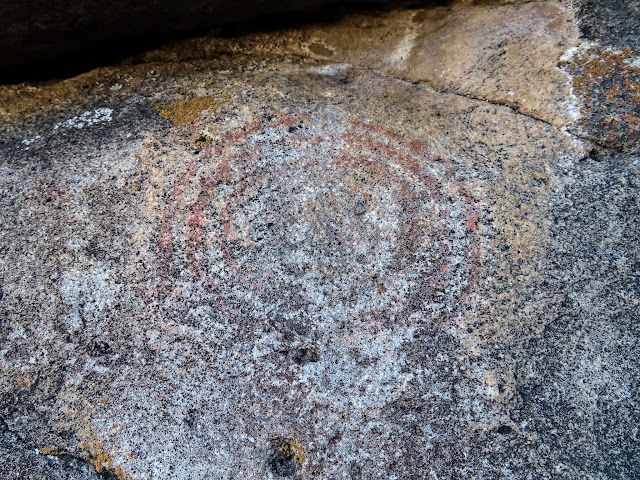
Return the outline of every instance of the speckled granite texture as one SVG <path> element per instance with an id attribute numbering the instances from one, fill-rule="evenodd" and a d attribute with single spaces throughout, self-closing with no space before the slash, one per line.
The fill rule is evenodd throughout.
<path id="1" fill-rule="evenodd" d="M 559 479 L 640 479 L 640 346 L 640 166 L 638 129 L 638 57 L 627 31 L 612 42 L 600 38 L 620 14 L 629 25 L 628 12 L 613 1 L 602 26 L 588 2 L 476 2 L 353 15 L 333 24 L 227 39 L 204 37 L 183 41 L 74 78 L 46 83 L 0 86 L 0 217 L 0 478 L 5 479 Z"/>

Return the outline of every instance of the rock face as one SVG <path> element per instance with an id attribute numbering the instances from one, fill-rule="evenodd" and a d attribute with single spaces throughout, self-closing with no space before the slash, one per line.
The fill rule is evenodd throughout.
<path id="1" fill-rule="evenodd" d="M 585 4 L 546 2 L 462 2 L 451 5 L 353 15 L 333 24 L 227 39 L 206 37 L 180 42 L 65 81 L 1 86 L 0 209 L 2 217 L 0 271 L 0 478 L 245 479 L 420 479 L 632 479 L 640 476 L 639 444 L 640 178 L 636 51 L 597 36 L 625 9 L 613 7 L 601 25 Z"/>
<path id="2" fill-rule="evenodd" d="M 118 0 L 106 2 L 96 2 L 84 0 L 71 0 L 18 2 L 10 0 L 0 0 L 0 50 L 3 60 L 0 66 L 0 81 L 19 81 L 38 79 L 59 78 L 70 72 L 75 74 L 100 65 L 101 59 L 112 61 L 132 47 L 143 50 L 166 39 L 206 31 L 229 32 L 240 29 L 249 30 L 261 24 L 273 28 L 290 22 L 341 17 L 350 8 L 369 8 L 386 4 L 389 0 L 306 0 L 302 2 L 291 0 L 237 0 L 232 2 L 220 0 Z"/>

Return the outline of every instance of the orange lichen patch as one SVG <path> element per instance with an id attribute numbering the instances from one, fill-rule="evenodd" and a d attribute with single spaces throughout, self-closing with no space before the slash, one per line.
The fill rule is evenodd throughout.
<path id="1" fill-rule="evenodd" d="M 104 404 L 106 404 L 108 401 L 109 400 L 105 397 L 104 397 L 99 400 L 99 403 Z"/>
<path id="2" fill-rule="evenodd" d="M 114 470 L 114 471 L 118 478 L 122 480 L 126 480 L 127 478 L 126 474 L 124 470 L 121 466 L 116 466 Z"/>
<path id="3" fill-rule="evenodd" d="M 579 51 L 570 62 L 560 62 L 573 77 L 573 90 L 582 103 L 581 118 L 578 123 L 593 135 L 600 136 L 604 142 L 617 146 L 621 146 L 640 140 L 640 69 L 631 65 L 631 60 L 637 56 L 631 49 L 615 51 L 599 45 L 593 45 Z"/>
<path id="4" fill-rule="evenodd" d="M 57 447 L 49 448 L 51 447 L 44 447 L 40 449 L 40 452 L 45 455 L 59 455 L 65 452 L 61 449 Z"/>
<path id="5" fill-rule="evenodd" d="M 181 126 L 190 129 L 196 128 L 194 125 L 199 118 L 200 113 L 211 108 L 217 108 L 223 103 L 228 100 L 217 96 L 203 96 L 201 97 L 196 97 L 185 100 L 178 100 L 164 104 L 155 104 L 153 105 L 163 118 L 173 121 L 174 125 Z"/>
<path id="6" fill-rule="evenodd" d="M 288 443 L 287 445 L 289 452 L 297 463 L 302 464 L 305 462 L 305 458 L 303 448 L 300 444 L 293 442 Z"/>
<path id="7" fill-rule="evenodd" d="M 80 447 L 84 450 L 87 450 L 86 458 L 93 463 L 95 468 L 98 473 L 101 473 L 107 470 L 113 470 L 113 460 L 110 454 L 104 451 L 101 445 L 95 446 L 90 445 L 88 442 L 83 442 Z"/>
<path id="8" fill-rule="evenodd" d="M 212 109 L 216 109 L 222 104 L 228 101 L 229 97 L 220 90 L 215 88 L 209 83 L 205 83 L 201 85 L 191 84 L 181 88 L 176 92 L 181 96 L 177 99 L 164 103 L 157 101 L 153 101 L 151 105 L 164 118 L 172 121 L 174 125 L 182 127 L 188 131 L 195 129 L 195 125 L 203 111 Z M 202 89 L 208 93 L 199 96 L 197 92 Z"/>
<path id="9" fill-rule="evenodd" d="M 104 473 L 108 471 L 113 471 L 120 480 L 135 480 L 129 476 L 121 465 L 116 465 L 114 460 L 110 453 L 106 452 L 100 443 L 93 445 L 85 441 L 80 446 L 82 449 L 87 451 L 86 458 L 87 460 L 92 462 L 97 473 Z M 132 458 L 130 453 L 128 457 Z"/>
<path id="10" fill-rule="evenodd" d="M 96 456 L 92 460 L 96 469 L 97 473 L 102 473 L 106 469 L 112 469 L 113 465 L 113 461 L 109 453 L 101 453 Z"/>
<path id="11" fill-rule="evenodd" d="M 32 386 L 33 382 L 30 379 L 26 378 L 22 378 L 24 379 L 19 379 L 17 382 L 18 387 L 28 389 Z"/>
<path id="12" fill-rule="evenodd" d="M 272 455 L 276 462 L 283 462 L 296 464 L 301 467 L 306 462 L 302 445 L 299 444 L 292 440 L 280 437 L 271 440 L 273 451 Z"/>

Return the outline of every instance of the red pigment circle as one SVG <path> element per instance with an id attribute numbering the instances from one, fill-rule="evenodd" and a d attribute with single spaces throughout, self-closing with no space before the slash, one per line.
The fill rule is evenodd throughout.
<path id="1" fill-rule="evenodd" d="M 247 317 L 281 317 L 290 321 L 298 317 L 376 318 L 393 322 L 406 321 L 415 314 L 445 321 L 463 314 L 463 306 L 478 280 L 481 266 L 481 242 L 478 226 L 479 211 L 471 187 L 449 162 L 431 154 L 423 143 L 362 121 L 351 121 L 327 114 L 294 116 L 258 121 L 244 128 L 230 130 L 191 161 L 170 192 L 157 238 L 156 265 L 163 289 L 168 293 L 188 288 L 192 300 L 206 302 Z"/>

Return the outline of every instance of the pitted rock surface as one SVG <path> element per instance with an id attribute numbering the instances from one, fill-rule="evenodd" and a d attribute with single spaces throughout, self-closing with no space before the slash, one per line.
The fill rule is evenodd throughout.
<path id="1" fill-rule="evenodd" d="M 413 315 L 427 315 L 432 319 L 454 320 L 461 316 L 465 301 L 477 280 L 482 248 L 473 188 L 451 164 L 441 158 L 435 158 L 421 142 L 386 131 L 374 124 L 345 118 L 344 114 L 319 111 L 276 118 L 266 113 L 251 124 L 229 130 L 193 158 L 168 194 L 159 234 L 157 263 L 162 285 L 172 290 L 183 283 L 192 294 L 202 295 L 208 303 L 228 305 L 261 322 L 308 320 L 371 321 L 385 311 L 379 321 L 406 324 Z"/>

